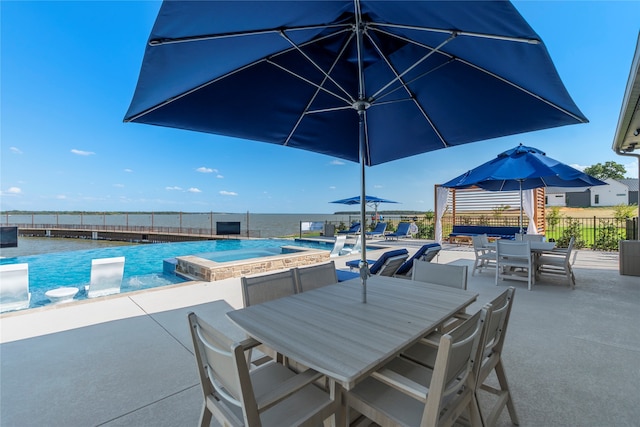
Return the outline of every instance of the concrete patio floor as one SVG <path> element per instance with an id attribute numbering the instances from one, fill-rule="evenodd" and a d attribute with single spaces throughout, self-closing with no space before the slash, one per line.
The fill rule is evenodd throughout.
<path id="1" fill-rule="evenodd" d="M 239 278 L 210 283 L 193 283 L 5 314 L 0 317 L 0 426 L 185 426 L 197 424 L 202 403 L 186 316 L 192 310 L 204 317 L 220 315 L 213 301 L 222 299 L 238 309 L 242 304 Z M 521 426 L 640 426 L 640 306 L 640 277 L 622 276 L 618 274 L 618 254 L 579 250 L 575 259 L 576 289 L 571 291 L 560 277 L 538 282 L 530 293 L 525 282 L 505 281 L 495 287 L 493 270 L 469 277 L 469 289 L 480 294 L 473 308 L 478 308 L 512 284 L 517 290 L 505 345 L 504 362 Z M 446 245 L 435 262 L 473 265 L 474 253 L 465 246 Z M 393 243 L 414 251 L 424 242 L 408 241 Z M 505 410 L 499 421 L 500 426 L 512 425 Z M 379 253 L 371 251 L 368 258 L 376 258 Z M 342 257 L 336 267 L 344 268 Z"/>

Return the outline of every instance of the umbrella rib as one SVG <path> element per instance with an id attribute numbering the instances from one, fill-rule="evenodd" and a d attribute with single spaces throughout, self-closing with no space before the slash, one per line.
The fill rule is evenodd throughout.
<path id="1" fill-rule="evenodd" d="M 441 142 L 444 147 L 449 147 L 444 138 L 422 106 L 417 100 L 412 92 L 407 85 L 411 82 L 403 81 L 402 77 L 433 54 L 439 51 L 440 48 L 455 38 L 455 35 L 449 38 L 428 53 L 409 67 L 401 74 L 398 73 L 388 59 L 387 56 L 382 53 L 380 48 L 373 38 L 367 33 L 368 38 L 386 64 L 396 77 L 389 82 L 375 93 L 371 98 L 374 99 L 383 91 L 396 81 L 400 82 L 402 86 L 408 94 L 418 109 L 427 121 Z M 425 77 L 423 76 L 429 73 L 425 73 L 419 77 Z M 395 91 L 395 89 L 387 94 L 385 96 Z M 430 70 L 430 72 L 435 70 Z"/>
<path id="2" fill-rule="evenodd" d="M 448 57 L 453 60 L 459 61 L 468 66 L 472 67 L 501 81 L 539 100 L 573 118 L 580 123 L 584 123 L 588 122 L 567 110 L 551 102 L 515 83 L 505 78 L 465 60 L 442 51 L 436 51 L 439 53 Z M 432 46 L 417 42 L 416 41 L 372 26 L 371 29 L 389 36 L 397 38 L 404 41 L 426 49 L 434 49 Z M 415 27 L 415 29 L 419 29 L 421 27 Z M 386 26 L 394 26 L 392 25 L 385 25 Z M 467 33 L 468 36 L 471 33 Z M 523 42 L 526 39 L 522 39 Z"/>
<path id="3" fill-rule="evenodd" d="M 324 78 L 320 85 L 316 87 L 316 91 L 310 99 L 301 115 L 298 118 L 295 124 L 291 130 L 289 134 L 285 140 L 284 145 L 287 146 L 301 122 L 302 120 L 308 112 L 311 105 L 318 95 L 321 90 L 325 89 L 324 85 L 328 78 L 329 80 L 329 75 L 337 65 L 339 60 L 342 56 L 349 42 L 352 37 L 351 36 L 344 45 L 340 53 L 336 57 L 333 63 L 328 72 L 324 74 Z M 350 105 L 340 108 L 340 110 L 348 108 L 351 108 Z M 296 74 L 292 72 L 296 77 L 302 78 L 301 76 L 297 76 Z M 335 111 L 335 107 L 334 109 L 329 109 Z M 348 92 L 346 96 L 349 96 Z"/>
<path id="4" fill-rule="evenodd" d="M 225 33 L 221 34 L 212 34 L 180 37 L 176 38 L 159 38 L 149 40 L 148 44 L 151 46 L 161 46 L 167 44 L 183 43 L 213 40 L 238 37 L 262 35 L 274 33 L 281 33 L 282 29 L 280 28 L 273 29 L 268 29 L 249 31 Z M 350 24 L 323 24 L 319 25 L 315 25 L 296 27 L 287 28 L 287 32 L 305 31 L 317 29 L 345 28 L 349 28 Z"/>
<path id="5" fill-rule="evenodd" d="M 346 95 L 350 98 L 350 94 L 324 70 L 314 61 L 298 46 L 286 35 L 284 31 L 281 31 L 280 34 L 286 41 L 290 43 L 292 47 L 302 55 L 312 65 L 319 71 L 323 74 L 325 78 L 324 81 L 329 80 L 341 90 Z M 342 55 L 346 46 L 351 38 L 349 38 L 343 47 L 339 57 Z M 332 70 L 335 66 L 335 61 L 332 67 Z M 307 80 L 303 78 L 303 80 Z"/>
<path id="6" fill-rule="evenodd" d="M 511 86 L 548 105 L 556 109 L 573 118 L 580 123 L 588 123 L 588 120 L 583 119 L 574 114 L 567 110 L 540 96 L 517 84 L 507 79 L 492 72 L 467 61 L 457 57 L 455 59 L 467 65 L 491 76 Z"/>
<path id="7" fill-rule="evenodd" d="M 444 29 L 431 27 L 424 27 L 398 24 L 375 22 L 371 22 L 371 25 L 379 27 L 414 30 L 419 31 L 432 32 L 449 34 L 453 35 L 454 34 L 470 37 L 490 39 L 513 42 L 517 42 L 531 44 L 538 44 L 542 43 L 539 39 L 522 37 L 505 36 L 494 34 Z"/>

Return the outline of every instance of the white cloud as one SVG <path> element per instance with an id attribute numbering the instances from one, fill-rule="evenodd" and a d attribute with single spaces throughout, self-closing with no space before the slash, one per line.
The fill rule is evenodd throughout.
<path id="1" fill-rule="evenodd" d="M 67 199 L 67 196 L 65 195 L 58 195 L 54 197 L 57 199 L 62 200 Z"/>
<path id="2" fill-rule="evenodd" d="M 165 187 L 166 190 L 171 191 L 178 191 L 182 190 L 182 188 L 177 186 L 169 186 Z"/>
<path id="3" fill-rule="evenodd" d="M 381 185 L 374 185 L 374 188 L 379 189 L 384 187 Z"/>
<path id="4" fill-rule="evenodd" d="M 0 191 L 0 195 L 5 196 L 14 196 L 22 193 L 22 190 L 18 187 L 11 187 L 6 190 L 8 191 Z"/>
<path id="5" fill-rule="evenodd" d="M 10 151 L 15 154 L 23 154 L 23 152 L 19 149 L 17 147 L 13 147 L 13 146 L 9 148 Z"/>
<path id="6" fill-rule="evenodd" d="M 127 168 L 123 170 L 125 171 L 124 172 L 130 173 L 134 171 L 131 169 Z"/>
<path id="7" fill-rule="evenodd" d="M 224 177 L 223 175 L 219 174 L 216 176 L 216 178 L 221 179 L 225 178 Z"/>
<path id="8" fill-rule="evenodd" d="M 223 190 L 218 193 L 224 196 L 236 196 L 239 195 L 235 192 L 232 192 Z"/>
<path id="9" fill-rule="evenodd" d="M 215 169 L 209 168 L 203 166 L 198 168 L 197 167 L 196 171 L 202 173 L 208 173 L 219 172 Z"/>
<path id="10" fill-rule="evenodd" d="M 188 189 L 187 192 L 195 193 L 199 193 L 203 192 L 199 189 L 194 187 L 192 187 Z"/>
<path id="11" fill-rule="evenodd" d="M 336 165 L 340 166 L 341 165 L 345 165 L 345 162 L 344 162 L 340 160 L 332 160 L 330 163 L 330 165 Z"/>
<path id="12" fill-rule="evenodd" d="M 589 166 L 584 166 L 576 164 L 570 164 L 570 166 L 581 171 L 585 171 L 583 170 Z"/>
<path id="13" fill-rule="evenodd" d="M 334 190 L 336 189 L 336 186 L 329 186 L 329 189 Z"/>
<path id="14" fill-rule="evenodd" d="M 71 153 L 82 156 L 86 156 L 95 155 L 95 152 L 85 151 L 76 149 L 72 149 L 71 152 Z"/>
<path id="15" fill-rule="evenodd" d="M 126 186 L 123 184 L 115 184 L 112 186 L 119 188 L 123 188 Z"/>

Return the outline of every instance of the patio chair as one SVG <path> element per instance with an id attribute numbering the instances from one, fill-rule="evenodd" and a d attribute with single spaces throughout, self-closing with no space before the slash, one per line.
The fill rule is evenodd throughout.
<path id="1" fill-rule="evenodd" d="M 329 256 L 331 257 L 335 257 L 340 256 L 340 252 L 343 250 L 347 235 L 343 234 L 335 237 L 335 242 Z"/>
<path id="2" fill-rule="evenodd" d="M 349 236 L 347 235 L 354 234 L 358 234 L 360 231 L 360 223 L 353 223 L 350 228 L 346 230 L 341 230 L 336 233 L 340 234 L 343 234 Z"/>
<path id="3" fill-rule="evenodd" d="M 29 291 L 29 275 L 27 262 L 18 264 L 10 264 L 0 265 L 0 312 L 3 312 L 22 309 L 29 307 L 31 294 Z"/>
<path id="4" fill-rule="evenodd" d="M 385 222 L 378 222 L 374 230 L 366 232 L 366 236 L 371 237 L 380 236 L 384 236 L 387 227 L 387 223 Z"/>
<path id="5" fill-rule="evenodd" d="M 315 386 L 313 382 L 323 378 L 322 374 L 309 369 L 300 374 L 296 374 L 283 365 L 271 362 L 249 371 L 244 352 L 256 346 L 258 342 L 250 338 L 237 343 L 220 331 L 209 325 L 193 313 L 189 313 L 188 317 L 199 378 L 204 400 L 199 426 L 209 426 L 213 416 L 221 425 L 240 426 L 283 426 L 292 425 L 311 426 L 322 425 L 323 421 L 335 415 L 339 410 L 340 402 L 334 399 L 326 392 Z"/>
<path id="6" fill-rule="evenodd" d="M 485 233 L 481 235 L 476 235 L 472 236 L 472 242 L 475 255 L 475 260 L 472 272 L 472 277 L 476 271 L 481 272 L 485 268 L 495 267 L 496 255 L 495 251 L 487 247 L 488 241 L 488 237 Z"/>
<path id="7" fill-rule="evenodd" d="M 468 266 L 458 265 L 440 264 L 432 263 L 420 260 L 415 260 L 412 275 L 412 280 L 436 284 L 466 290 L 467 285 Z"/>
<path id="8" fill-rule="evenodd" d="M 536 261 L 537 267 L 537 273 L 541 274 L 564 275 L 567 279 L 568 285 L 573 289 L 575 289 L 575 276 L 573 272 L 570 259 L 575 241 L 575 237 L 571 237 L 567 249 L 562 248 L 558 250 L 555 249 L 549 252 L 546 252 L 539 256 Z"/>
<path id="9" fill-rule="evenodd" d="M 386 234 L 385 237 L 386 240 L 393 240 L 393 239 L 397 240 L 400 238 L 404 238 L 411 237 L 410 230 L 411 223 L 405 222 L 400 222 L 398 225 L 397 229 L 395 232 Z"/>
<path id="10" fill-rule="evenodd" d="M 241 277 L 241 285 L 244 308 L 298 293 L 297 289 L 294 269 L 290 269 L 285 271 L 249 277 L 245 276 Z M 252 362 L 257 365 L 263 364 L 270 359 L 285 362 L 281 356 L 276 351 L 260 344 L 259 349 L 267 358 L 258 355 L 254 355 L 249 350 L 249 357 Z"/>
<path id="11" fill-rule="evenodd" d="M 369 271 L 371 275 L 393 276 L 401 265 L 408 259 L 408 251 L 403 248 L 402 249 L 392 250 L 384 253 L 374 262 L 367 260 L 369 264 Z M 355 272 L 338 270 L 337 273 L 339 282 L 359 277 L 359 273 Z M 345 264 L 351 268 L 359 268 L 358 265 L 361 260 L 352 260 Z"/>
<path id="12" fill-rule="evenodd" d="M 303 267 L 299 267 L 295 269 L 295 276 L 297 288 L 297 292 L 299 293 L 325 286 L 338 283 L 337 275 L 334 260 L 327 263 L 320 264 Z"/>
<path id="13" fill-rule="evenodd" d="M 410 276 L 415 260 L 420 260 L 430 262 L 436 257 L 442 248 L 440 244 L 436 243 L 430 243 L 424 245 L 414 253 L 415 254 L 402 264 L 394 276 L 399 277 L 406 277 Z"/>
<path id="14" fill-rule="evenodd" d="M 88 298 L 99 297 L 119 293 L 123 278 L 125 261 L 125 257 L 113 257 L 107 258 L 92 259 L 91 264 L 90 284 L 84 287 Z"/>
<path id="15" fill-rule="evenodd" d="M 496 241 L 496 285 L 498 285 L 498 281 L 507 278 L 515 280 L 525 280 L 528 284 L 528 290 L 532 290 L 532 285 L 535 284 L 535 274 L 534 269 L 533 254 L 530 249 L 530 242 L 526 241 L 517 242 L 515 241 L 506 241 L 501 239 Z M 523 269 L 526 274 L 525 276 L 520 275 Z"/>
<path id="16" fill-rule="evenodd" d="M 506 405 L 513 424 L 518 425 L 519 423 L 501 357 L 515 291 L 515 287 L 510 287 L 485 306 L 487 312 L 484 324 L 484 329 L 475 360 L 480 362 L 474 365 L 474 372 L 476 388 L 475 394 L 478 401 L 484 426 L 494 426 L 503 409 Z M 428 367 L 433 367 L 438 349 L 438 341 L 440 334 L 435 333 L 406 350 L 402 356 L 417 363 L 421 363 Z M 485 382 L 493 370 L 495 372 L 499 386 L 496 388 Z M 481 392 L 487 392 L 493 395 L 492 399 L 487 399 L 487 403 L 491 402 L 493 405 L 480 405 Z"/>
<path id="17" fill-rule="evenodd" d="M 384 426 L 452 426 L 463 413 L 469 413 L 470 426 L 482 426 L 481 417 L 474 394 L 475 387 L 474 362 L 480 340 L 487 311 L 483 308 L 451 333 L 441 336 L 432 369 L 401 356 L 397 357 L 346 393 L 346 403 L 352 408 L 378 424 Z"/>
<path id="18" fill-rule="evenodd" d="M 417 260 L 414 264 L 412 275 L 412 280 L 466 290 L 467 288 L 468 266 L 462 265 L 438 264 Z M 442 332 L 446 332 L 453 329 L 458 326 L 469 317 L 465 310 L 461 310 L 452 318 L 446 320 L 438 329 Z"/>

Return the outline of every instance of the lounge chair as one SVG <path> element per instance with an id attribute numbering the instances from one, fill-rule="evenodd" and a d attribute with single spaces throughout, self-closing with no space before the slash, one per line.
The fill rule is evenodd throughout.
<path id="1" fill-rule="evenodd" d="M 369 237 L 384 236 L 387 227 L 387 223 L 383 222 L 379 222 L 376 226 L 374 230 L 366 232 L 365 234 Z"/>
<path id="2" fill-rule="evenodd" d="M 397 232 L 387 234 L 385 235 L 385 239 L 394 239 L 398 240 L 400 238 L 406 238 L 411 236 L 409 231 L 410 229 L 411 223 L 405 222 L 400 222 L 396 231 Z"/>
<path id="3" fill-rule="evenodd" d="M 330 253 L 330 257 L 335 257 L 339 256 L 341 251 L 343 250 L 345 242 L 346 242 L 346 234 L 342 234 L 344 235 L 339 235 L 335 237 L 335 241 L 334 246 L 331 251 Z"/>
<path id="4" fill-rule="evenodd" d="M 85 289 L 88 298 L 91 298 L 119 293 L 123 278 L 124 271 L 125 257 L 114 257 L 110 258 L 92 259 L 90 284 Z"/>
<path id="5" fill-rule="evenodd" d="M 361 252 L 362 250 L 362 235 L 358 235 L 358 236 L 355 243 L 354 244 L 351 248 L 345 248 L 341 250 L 339 254 L 342 255 L 346 255 L 357 254 Z"/>
<path id="6" fill-rule="evenodd" d="M 405 262 L 408 257 L 408 250 L 404 249 L 391 250 L 382 254 L 375 262 L 367 261 L 370 265 L 369 271 L 371 275 L 393 276 L 401 265 Z M 359 272 L 338 270 L 337 273 L 338 277 L 338 281 L 343 281 L 359 277 Z M 347 264 L 351 269 L 354 264 L 354 260 L 347 263 Z M 360 260 L 355 260 L 355 266 L 357 267 Z"/>
<path id="7" fill-rule="evenodd" d="M 360 223 L 355 223 L 351 225 L 351 227 L 347 230 L 343 230 L 336 232 L 339 234 L 346 234 L 344 235 L 356 234 L 360 232 Z"/>
<path id="8" fill-rule="evenodd" d="M 8 264 L 0 266 L 0 312 L 23 309 L 29 307 L 30 300 L 28 266 L 27 262 L 18 264 Z"/>
<path id="9" fill-rule="evenodd" d="M 429 262 L 439 253 L 442 248 L 440 244 L 436 243 L 430 243 L 424 245 L 414 253 L 414 255 L 405 262 L 398 270 L 395 275 L 398 276 L 403 276 L 407 277 L 411 275 L 412 270 L 415 260 L 421 260 Z"/>

